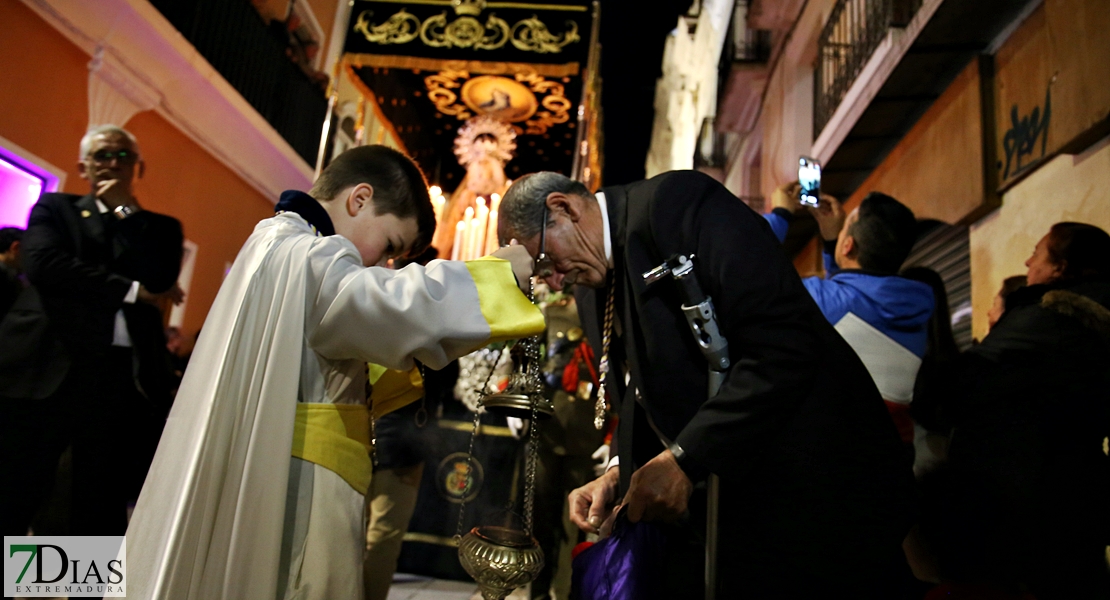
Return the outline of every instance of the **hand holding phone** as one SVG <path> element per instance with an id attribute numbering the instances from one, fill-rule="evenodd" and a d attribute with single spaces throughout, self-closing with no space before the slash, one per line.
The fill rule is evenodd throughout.
<path id="1" fill-rule="evenodd" d="M 803 155 L 799 160 L 798 178 L 800 186 L 799 196 L 799 200 L 803 205 L 811 207 L 816 207 L 820 205 L 820 197 L 821 165 L 817 160 Z"/>

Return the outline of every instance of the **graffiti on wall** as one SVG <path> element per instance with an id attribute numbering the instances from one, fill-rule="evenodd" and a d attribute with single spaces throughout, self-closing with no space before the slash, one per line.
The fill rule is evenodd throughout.
<path id="1" fill-rule="evenodd" d="M 1036 160 L 1044 157 L 1046 151 L 1048 130 L 1051 118 L 1051 82 L 1046 90 L 1043 106 L 1035 106 L 1030 113 L 1019 117 L 1018 104 L 1011 106 L 1010 116 L 1011 126 L 1004 134 L 1003 145 L 1005 160 L 998 163 L 1002 171 L 1001 180 L 1005 181 L 1012 175 L 1016 175 Z M 1039 156 L 1032 158 L 1039 142 L 1040 150 Z"/>

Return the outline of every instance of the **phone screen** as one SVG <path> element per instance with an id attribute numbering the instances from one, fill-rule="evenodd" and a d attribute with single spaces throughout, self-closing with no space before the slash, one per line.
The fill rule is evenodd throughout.
<path id="1" fill-rule="evenodd" d="M 811 158 L 805 157 L 800 157 L 799 164 L 798 176 L 800 187 L 799 199 L 802 204 L 815 207 L 819 205 L 819 200 L 821 173 L 821 168 L 820 163 Z"/>

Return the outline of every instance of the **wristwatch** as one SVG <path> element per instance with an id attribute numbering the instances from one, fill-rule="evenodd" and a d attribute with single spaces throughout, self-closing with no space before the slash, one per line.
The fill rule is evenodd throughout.
<path id="1" fill-rule="evenodd" d="M 682 447 L 677 442 L 671 444 L 668 448 L 672 453 L 678 466 L 682 469 L 690 480 L 695 483 L 708 477 L 709 471 L 703 467 L 695 463 Z"/>
<path id="2" fill-rule="evenodd" d="M 124 219 L 134 214 L 140 210 L 137 206 L 123 205 L 119 205 L 113 209 L 114 215 L 119 219 Z"/>

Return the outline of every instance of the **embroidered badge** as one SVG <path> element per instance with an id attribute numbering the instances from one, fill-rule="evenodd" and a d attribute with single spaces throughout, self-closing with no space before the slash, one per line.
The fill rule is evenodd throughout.
<path id="1" fill-rule="evenodd" d="M 484 479 L 483 467 L 476 457 L 470 459 L 470 464 L 468 469 L 468 455 L 463 452 L 457 452 L 449 455 L 442 460 L 437 470 L 436 478 L 438 491 L 449 501 L 456 504 L 471 501 L 476 497 L 481 489 Z"/>

